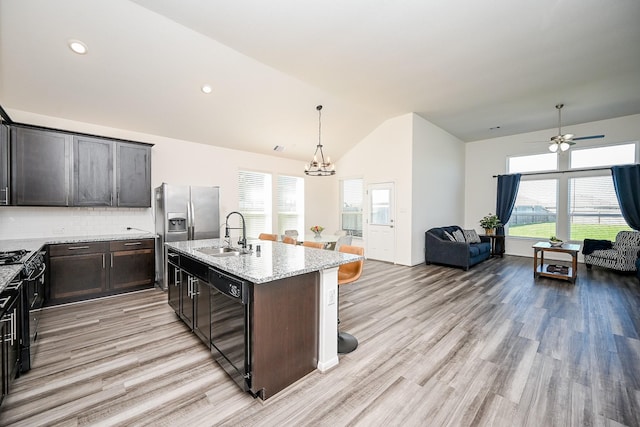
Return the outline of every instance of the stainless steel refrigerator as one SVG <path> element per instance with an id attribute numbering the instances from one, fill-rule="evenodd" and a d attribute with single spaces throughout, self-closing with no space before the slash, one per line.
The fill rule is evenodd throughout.
<path id="1" fill-rule="evenodd" d="M 216 238 L 220 237 L 219 187 L 186 186 L 172 185 L 164 183 L 155 189 L 155 228 L 158 235 L 156 251 L 156 281 L 163 289 L 167 289 L 167 282 L 164 272 L 166 265 L 166 249 L 163 243 L 170 242 Z"/>

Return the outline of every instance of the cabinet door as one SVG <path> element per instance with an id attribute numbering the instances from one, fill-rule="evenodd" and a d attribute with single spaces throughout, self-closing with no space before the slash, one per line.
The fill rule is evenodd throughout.
<path id="1" fill-rule="evenodd" d="M 9 131 L 7 126 L 3 124 L 0 124 L 0 205 L 10 205 L 9 180 Z"/>
<path id="2" fill-rule="evenodd" d="M 1 391 L 0 400 L 0 404 L 9 391 L 9 341 L 4 339 L 9 333 L 9 323 L 5 321 L 4 316 L 0 321 L 0 379 L 2 383 L 0 387 Z"/>
<path id="3" fill-rule="evenodd" d="M 62 133 L 18 127 L 13 129 L 11 133 L 11 148 L 12 152 L 11 173 L 11 185 L 16 205 L 69 206 L 70 160 L 71 136 Z"/>
<path id="4" fill-rule="evenodd" d="M 181 282 L 181 273 L 179 267 L 178 267 L 172 263 L 167 263 L 167 267 L 165 272 L 167 280 L 168 303 L 179 316 L 180 313 Z"/>
<path id="5" fill-rule="evenodd" d="M 113 170 L 114 145 L 112 141 L 79 136 L 74 136 L 73 141 L 73 206 L 113 206 L 114 185 Z"/>
<path id="6" fill-rule="evenodd" d="M 151 151 L 149 146 L 138 144 L 118 142 L 116 145 L 117 156 L 116 160 L 117 194 L 117 206 L 126 207 L 151 207 Z"/>
<path id="7" fill-rule="evenodd" d="M 146 285 L 152 285 L 154 282 L 154 249 L 142 249 L 136 250 L 111 252 L 110 289 L 119 289 L 134 288 Z"/>
<path id="8" fill-rule="evenodd" d="M 194 331 L 203 341 L 208 346 L 210 346 L 211 336 L 211 320 L 210 297 L 210 285 L 202 280 L 198 280 L 194 286 L 195 292 L 195 312 Z"/>
<path id="9" fill-rule="evenodd" d="M 193 329 L 194 319 L 193 287 L 197 284 L 197 279 L 183 270 L 181 272 L 181 286 L 180 309 L 180 316 L 189 328 Z"/>
<path id="10" fill-rule="evenodd" d="M 54 300 L 71 299 L 69 298 L 80 299 L 77 297 L 87 296 L 104 292 L 107 288 L 107 282 L 106 253 L 93 253 L 78 255 L 50 257 L 49 267 L 50 269 L 50 298 Z"/>

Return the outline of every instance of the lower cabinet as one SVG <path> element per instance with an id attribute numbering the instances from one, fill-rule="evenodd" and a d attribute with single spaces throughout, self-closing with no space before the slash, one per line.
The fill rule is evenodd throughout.
<path id="1" fill-rule="evenodd" d="M 130 290 L 140 289 L 153 286 L 155 277 L 154 254 L 154 239 L 149 239 L 103 242 L 85 242 L 70 244 L 48 245 L 49 288 L 48 304 L 54 304 L 80 300 L 119 293 Z"/>
<path id="2" fill-rule="evenodd" d="M 0 295 L 0 374 L 2 383 L 1 390 L 0 403 L 10 391 L 14 379 L 18 376 L 20 368 L 20 348 L 21 344 L 20 340 L 23 314 L 22 310 L 24 309 L 21 294 L 21 282 L 9 284 Z"/>
<path id="3" fill-rule="evenodd" d="M 252 284 L 185 255 L 181 255 L 169 250 L 167 267 L 168 281 L 168 303 L 185 323 L 208 347 L 220 365 L 241 388 L 263 399 L 267 399 L 316 369 L 318 360 L 319 298 L 320 278 L 317 272 L 308 273 L 276 280 L 258 285 Z M 211 274 L 206 275 L 207 268 Z"/>
<path id="4" fill-rule="evenodd" d="M 168 273 L 173 276 L 169 276 L 169 302 L 180 317 L 208 346 L 210 345 L 211 331 L 210 294 L 210 286 L 208 282 L 208 266 L 190 258 L 184 257 L 180 257 L 180 266 L 179 283 L 175 284 L 175 279 L 176 275 L 172 270 L 176 265 L 167 268 Z M 170 288 L 179 289 L 179 302 L 177 311 L 172 301 L 172 296 L 175 301 L 176 292 Z M 171 260 L 171 251 L 167 257 Z"/>

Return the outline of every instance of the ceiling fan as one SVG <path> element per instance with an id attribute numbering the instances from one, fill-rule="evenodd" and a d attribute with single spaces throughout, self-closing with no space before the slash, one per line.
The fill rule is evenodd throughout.
<path id="1" fill-rule="evenodd" d="M 560 151 L 564 151 L 568 150 L 571 146 L 577 143 L 574 141 L 582 140 L 602 138 L 605 136 L 603 135 L 596 135 L 581 137 L 577 137 L 573 134 L 568 133 L 566 134 L 562 134 L 561 125 L 561 111 L 564 106 L 565 105 L 560 103 L 555 106 L 558 111 L 558 135 L 551 137 L 550 140 L 549 151 L 556 152 L 560 149 Z"/>

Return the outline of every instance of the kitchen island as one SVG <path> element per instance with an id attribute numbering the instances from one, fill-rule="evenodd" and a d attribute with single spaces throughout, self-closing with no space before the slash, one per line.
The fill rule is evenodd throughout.
<path id="1" fill-rule="evenodd" d="M 201 240 L 167 243 L 169 263 L 166 270 L 169 278 L 168 302 L 189 327 L 208 345 L 220 364 L 242 388 L 263 399 L 268 398 L 315 369 L 323 372 L 338 364 L 337 349 L 337 273 L 339 265 L 363 259 L 355 255 L 276 242 L 253 240 L 248 242 L 253 248 L 250 254 L 232 255 L 215 250 L 226 245 L 222 239 Z"/>

